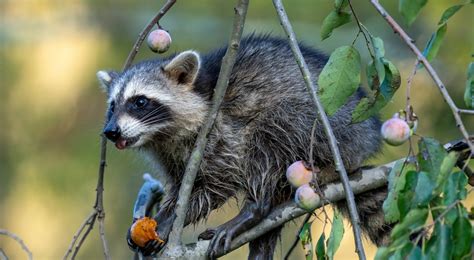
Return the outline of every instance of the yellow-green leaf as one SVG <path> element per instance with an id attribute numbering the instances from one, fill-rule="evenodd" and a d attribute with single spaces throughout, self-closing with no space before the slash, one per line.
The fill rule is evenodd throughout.
<path id="1" fill-rule="evenodd" d="M 328 243 L 327 248 L 327 254 L 329 259 L 333 259 L 334 255 L 338 248 L 343 237 L 344 231 L 343 220 L 341 215 L 339 211 L 335 211 L 334 214 L 332 225 L 332 227 L 329 238 L 327 242 Z"/>

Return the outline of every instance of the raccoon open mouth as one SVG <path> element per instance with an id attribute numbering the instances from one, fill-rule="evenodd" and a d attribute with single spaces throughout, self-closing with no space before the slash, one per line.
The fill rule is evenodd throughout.
<path id="1" fill-rule="evenodd" d="M 126 148 L 132 145 L 137 142 L 139 138 L 137 137 L 128 138 L 124 138 L 120 137 L 115 143 L 116 148 L 121 150 Z"/>

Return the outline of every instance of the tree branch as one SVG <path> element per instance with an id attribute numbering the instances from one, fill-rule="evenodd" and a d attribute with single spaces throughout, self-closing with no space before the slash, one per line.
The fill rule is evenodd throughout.
<path id="1" fill-rule="evenodd" d="M 274 209 L 264 220 L 254 227 L 232 240 L 230 252 L 257 238 L 265 233 L 309 212 L 298 207 L 294 202 L 287 202 Z M 370 169 L 365 169 L 358 173 L 350 176 L 349 184 L 354 193 L 358 194 L 378 188 L 386 185 L 389 172 L 398 161 L 394 161 L 385 165 Z M 333 183 L 321 188 L 325 199 L 320 199 L 315 208 L 320 208 L 327 204 L 336 202 L 345 198 L 345 189 L 343 183 Z M 193 259 L 202 259 L 205 257 L 207 248 L 210 240 L 206 240 L 184 246 L 180 256 L 173 255 L 173 257 L 190 257 Z M 225 253 L 221 251 L 217 253 L 217 257 L 221 256 Z M 161 255 L 165 257 L 172 257 L 169 255 Z M 405 159 L 399 159 L 402 161 Z"/>
<path id="2" fill-rule="evenodd" d="M 96 199 L 93 210 L 81 225 L 75 234 L 63 258 L 65 260 L 72 254 L 71 259 L 74 259 L 79 251 L 83 243 L 92 229 L 96 220 L 99 222 L 99 234 L 102 244 L 105 259 L 110 259 L 110 253 L 105 235 L 105 213 L 103 205 L 103 190 L 104 192 L 103 183 L 106 164 L 106 160 L 107 138 L 103 135 L 101 135 L 100 156 L 100 161 L 97 186 L 96 191 Z M 152 18 L 139 35 L 123 66 L 123 71 L 130 67 L 134 59 L 147 35 L 153 27 L 167 12 L 174 4 L 177 0 L 168 0 L 156 15 Z M 75 246 L 74 252 L 73 254 L 73 249 Z"/>
<path id="3" fill-rule="evenodd" d="M 424 66 L 428 72 L 438 88 L 443 97 L 443 98 L 450 108 L 456 122 L 456 125 L 465 139 L 471 151 L 471 154 L 474 154 L 474 147 L 473 143 L 469 139 L 469 135 L 464 125 L 460 116 L 460 113 L 466 113 L 466 110 L 461 110 L 457 107 L 447 91 L 445 86 L 434 69 L 428 61 L 414 43 L 414 42 L 395 20 L 394 20 L 380 4 L 378 0 L 369 0 L 372 4 L 380 14 L 392 28 L 395 33 L 399 34 L 404 42 L 411 50 L 417 57 L 417 58 Z"/>
<path id="4" fill-rule="evenodd" d="M 99 218 L 100 237 L 103 246 L 104 254 L 105 259 L 110 259 L 110 254 L 108 249 L 108 245 L 107 241 L 105 237 L 104 227 L 104 223 L 105 213 L 103 205 L 103 188 L 104 178 L 106 163 L 106 157 L 107 139 L 102 134 L 101 138 L 100 161 L 98 175 L 98 180 L 96 190 L 96 198 L 94 206 L 92 211 L 79 228 L 72 240 L 63 258 L 64 260 L 68 258 L 72 253 L 71 259 L 74 259 L 77 255 L 83 243 L 94 226 L 96 219 Z M 75 246 L 74 252 L 72 251 Z"/>
<path id="5" fill-rule="evenodd" d="M 213 95 L 213 104 L 210 110 L 206 121 L 200 130 L 192 152 L 188 161 L 183 179 L 182 179 L 175 211 L 176 215 L 165 251 L 170 249 L 173 251 L 179 249 L 185 220 L 190 198 L 194 183 L 203 155 L 204 150 L 208 139 L 208 136 L 213 126 L 228 85 L 229 78 L 235 62 L 240 43 L 248 7 L 248 0 L 239 0 L 235 9 L 235 13 L 232 32 L 229 44 L 225 55 L 223 58 L 221 68 Z"/>
<path id="6" fill-rule="evenodd" d="M 335 137 L 326 114 L 317 94 L 318 89 L 314 84 L 311 75 L 297 42 L 296 37 L 281 1 L 282 0 L 273 0 L 274 5 L 279 17 L 282 26 L 288 37 L 290 46 L 297 62 L 305 82 L 307 89 L 317 108 L 318 116 L 322 123 L 331 148 L 336 169 L 342 181 L 346 195 L 346 199 L 348 206 L 353 229 L 356 247 L 356 251 L 359 255 L 359 259 L 365 259 L 365 254 L 362 242 L 360 224 L 360 220 L 357 211 L 354 194 L 350 188 L 348 176 L 343 164 L 337 144 L 337 141 Z"/>
<path id="7" fill-rule="evenodd" d="M 11 238 L 17 242 L 26 253 L 28 257 L 29 260 L 33 260 L 32 253 L 21 238 L 18 236 L 6 230 L 2 229 L 0 229 L 0 235 L 4 235 Z M 2 250 L 3 255 L 5 255 L 6 256 L 4 252 Z"/>

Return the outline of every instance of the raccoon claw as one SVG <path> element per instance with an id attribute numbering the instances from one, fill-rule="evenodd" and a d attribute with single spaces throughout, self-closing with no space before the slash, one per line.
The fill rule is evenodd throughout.
<path id="1" fill-rule="evenodd" d="M 214 228 L 210 228 L 200 234 L 198 237 L 198 240 L 208 240 L 212 239 L 216 232 L 216 229 Z"/>
<path id="2" fill-rule="evenodd" d="M 227 253 L 231 248 L 231 242 L 233 238 L 237 235 L 237 229 L 233 228 L 219 227 L 214 229 L 209 229 L 199 235 L 199 239 L 211 239 L 207 252 L 208 257 L 211 259 L 215 259 L 218 253 Z"/>

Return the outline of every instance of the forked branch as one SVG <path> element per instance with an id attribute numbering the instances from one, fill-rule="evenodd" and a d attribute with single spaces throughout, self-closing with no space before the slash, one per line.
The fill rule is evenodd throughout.
<path id="1" fill-rule="evenodd" d="M 3 229 L 0 229 L 0 235 L 4 235 L 8 237 L 9 237 L 17 242 L 25 252 L 27 254 L 28 260 L 32 260 L 33 258 L 32 253 L 21 238 L 15 234 Z M 4 255 L 6 254 L 2 251 L 1 253 Z M 1 254 L 0 256 L 2 256 Z"/>

